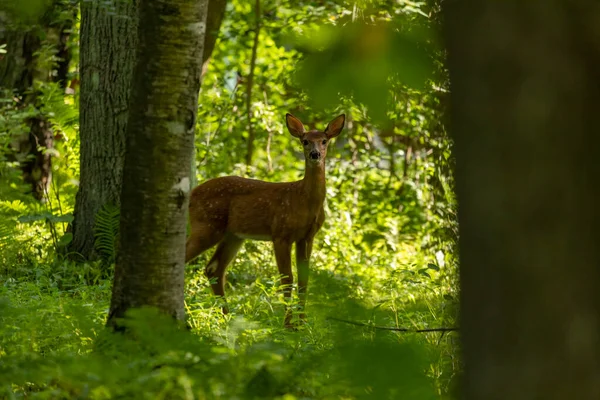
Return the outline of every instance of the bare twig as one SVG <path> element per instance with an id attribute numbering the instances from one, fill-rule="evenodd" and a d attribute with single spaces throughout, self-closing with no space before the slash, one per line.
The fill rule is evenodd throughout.
<path id="1" fill-rule="evenodd" d="M 273 171 L 271 154 L 270 152 L 272 137 L 272 131 L 270 128 L 268 131 L 267 145 L 266 147 L 268 166 L 268 171 L 271 172 Z"/>
<path id="2" fill-rule="evenodd" d="M 335 317 L 328 317 L 327 320 L 329 320 L 341 322 L 356 326 L 366 327 L 381 330 L 393 331 L 415 333 L 440 332 L 446 332 L 459 331 L 459 327 L 441 328 L 415 329 L 405 328 L 378 326 L 360 322 L 353 321 L 342 319 Z"/>
<path id="3" fill-rule="evenodd" d="M 412 146 L 408 145 L 404 153 L 403 175 L 403 179 L 406 180 L 408 173 L 409 165 L 412 154 Z"/>
<path id="4" fill-rule="evenodd" d="M 271 154 L 270 152 L 273 133 L 271 129 L 267 128 L 268 135 L 266 148 L 268 167 L 268 171 L 271 172 L 273 171 Z M 267 95 L 266 90 L 263 90 L 264 101 L 266 106 L 269 106 L 269 103 Z"/>
<path id="5" fill-rule="evenodd" d="M 261 23 L 260 25 L 261 17 L 260 0 L 256 0 L 255 7 L 255 16 L 256 20 L 254 38 L 251 56 L 250 66 L 250 70 L 248 75 L 246 93 L 246 103 L 248 123 L 248 136 L 246 162 L 247 166 L 251 166 L 254 149 L 255 132 L 252 122 L 252 92 L 254 76 L 254 71 L 256 64 L 257 53 Z"/>

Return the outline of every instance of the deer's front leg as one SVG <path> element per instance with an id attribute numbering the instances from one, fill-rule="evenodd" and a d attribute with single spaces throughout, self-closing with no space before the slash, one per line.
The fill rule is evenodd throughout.
<path id="1" fill-rule="evenodd" d="M 309 276 L 309 263 L 312 251 L 313 237 L 296 242 L 296 258 L 298 281 L 298 292 L 300 311 L 299 318 L 303 323 L 305 320 L 305 310 L 307 291 Z"/>
<path id="2" fill-rule="evenodd" d="M 284 297 L 287 303 L 290 304 L 292 291 L 293 277 L 291 267 L 291 242 L 284 240 L 274 240 L 274 248 L 276 260 L 279 272 L 281 276 L 281 284 L 283 288 Z M 285 327 L 292 327 L 291 321 L 292 317 L 292 313 L 290 307 L 286 306 L 285 323 Z"/>

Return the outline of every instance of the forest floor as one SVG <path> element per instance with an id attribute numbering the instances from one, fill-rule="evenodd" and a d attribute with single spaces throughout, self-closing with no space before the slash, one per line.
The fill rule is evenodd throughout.
<path id="1" fill-rule="evenodd" d="M 459 369 L 456 334 L 395 332 L 350 324 L 337 319 L 373 326 L 429 328 L 453 323 L 451 303 L 445 300 L 430 273 L 409 268 L 376 274 L 372 268 L 313 268 L 309 290 L 308 323 L 293 332 L 283 328 L 284 305 L 278 287 L 273 258 L 265 245 L 252 243 L 246 245 L 228 273 L 227 295 L 231 313 L 224 317 L 206 279 L 200 271 L 206 257 L 188 267 L 186 291 L 187 322 L 192 331 L 179 330 L 150 310 L 142 310 L 131 315 L 128 321 L 133 336 L 109 334 L 104 328 L 111 292 L 110 270 L 103 270 L 101 263 L 75 264 L 65 261 L 32 265 L 30 270 L 16 269 L 2 276 L 0 290 L 0 393 L 8 399 L 36 395 L 42 398 L 225 398 L 371 398 L 375 399 L 396 398 L 426 399 L 449 398 Z M 316 249 L 315 264 L 327 263 L 327 257 Z"/>

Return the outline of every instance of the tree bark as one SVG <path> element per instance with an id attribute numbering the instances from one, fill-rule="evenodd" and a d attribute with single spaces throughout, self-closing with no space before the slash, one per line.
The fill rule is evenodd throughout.
<path id="1" fill-rule="evenodd" d="M 253 157 L 255 136 L 254 126 L 252 120 L 253 115 L 252 108 L 252 96 L 254 81 L 254 71 L 256 66 L 257 56 L 261 25 L 261 7 L 260 0 L 255 0 L 255 5 L 254 9 L 255 13 L 255 22 L 254 33 L 249 70 L 247 77 L 246 88 L 246 113 L 248 121 L 248 134 L 246 156 L 246 163 L 247 167 L 251 166 Z"/>
<path id="2" fill-rule="evenodd" d="M 68 46 L 69 31 L 75 17 L 72 6 L 55 0 L 51 5 L 41 6 L 39 20 L 24 21 L 22 16 L 10 12 L 10 7 L 6 11 L 0 6 L 0 44 L 6 44 L 6 54 L 0 56 L 0 88 L 12 90 L 20 99 L 22 108 L 32 105 L 38 107 L 38 92 L 34 87 L 34 82 L 58 82 L 64 89 L 70 62 Z M 50 123 L 45 115 L 38 109 L 38 114 L 27 119 L 29 132 L 18 140 L 18 148 L 13 148 L 12 158 L 20 161 L 24 181 L 29 184 L 34 197 L 41 200 L 47 195 L 52 178 L 52 156 L 44 150 L 53 148 L 54 134 Z M 37 53 L 47 44 L 54 46 L 59 60 L 53 71 L 43 66 L 48 60 L 39 61 Z M 72 18 L 63 18 L 67 14 L 72 14 Z"/>
<path id="3" fill-rule="evenodd" d="M 114 1 L 112 8 L 98 2 L 81 2 L 81 40 L 80 59 L 81 81 L 80 104 L 80 187 L 77 195 L 72 230 L 73 240 L 70 246 L 70 252 L 86 259 L 96 259 L 94 229 L 96 215 L 103 206 L 109 204 L 119 207 L 120 203 L 124 150 L 132 72 L 135 64 L 137 37 L 137 9 L 134 0 Z M 208 7 L 207 25 L 203 48 L 204 74 L 216 42 L 227 4 L 227 0 L 211 0 Z"/>
<path id="4" fill-rule="evenodd" d="M 207 70 L 211 56 L 215 47 L 219 35 L 220 27 L 224 18 L 227 4 L 227 0 L 209 0 L 208 5 L 206 27 L 206 31 L 203 49 L 203 61 L 202 76 L 204 76 Z"/>
<path id="5" fill-rule="evenodd" d="M 0 87 L 4 89 L 11 89 L 19 93 L 23 92 L 31 86 L 33 82 L 33 52 L 39 48 L 39 42 L 33 49 L 31 44 L 36 35 L 31 32 L 7 29 L 6 26 L 12 26 L 7 16 L 0 16 L 0 24 L 5 25 L 0 31 L 0 44 L 6 44 L 6 53 L 0 56 Z"/>
<path id="6" fill-rule="evenodd" d="M 455 140 L 457 190 L 459 199 L 461 298 L 461 327 L 465 365 L 464 399 L 600 399 L 600 247 L 597 242 L 600 235 L 600 164 L 597 160 L 597 150 L 600 146 L 600 120 L 597 115 L 600 100 L 600 8 L 595 0 L 498 1 L 490 0 L 476 2 L 454 0 L 443 2 L 451 85 L 451 130 Z"/>
<path id="7" fill-rule="evenodd" d="M 120 206 L 121 187 L 131 79 L 134 66 L 137 41 L 137 8 L 133 0 L 114 1 L 109 8 L 106 3 L 91 1 L 81 2 L 80 93 L 80 183 L 75 205 L 74 220 L 72 226 L 73 240 L 70 246 L 70 251 L 86 259 L 95 259 L 94 234 L 95 216 L 104 205 Z"/>
<path id="8" fill-rule="evenodd" d="M 130 309 L 151 305 L 179 320 L 184 319 L 184 261 L 188 199 L 190 188 L 190 164 L 194 140 L 195 123 L 201 75 L 203 47 L 206 23 L 207 0 L 140 0 L 139 44 L 138 59 L 134 74 L 127 130 L 126 152 L 121 200 L 120 250 L 117 261 L 108 324 L 112 326 Z"/>

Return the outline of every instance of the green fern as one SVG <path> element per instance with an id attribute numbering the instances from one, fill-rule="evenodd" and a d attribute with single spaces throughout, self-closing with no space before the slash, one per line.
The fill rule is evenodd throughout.
<path id="1" fill-rule="evenodd" d="M 15 200 L 11 201 L 7 200 L 5 201 L 0 201 L 0 213 L 4 216 L 17 217 L 23 214 L 28 210 L 28 206 L 20 200 Z"/>
<path id="2" fill-rule="evenodd" d="M 97 214 L 94 228 L 95 238 L 95 246 L 96 250 L 103 260 L 109 263 L 113 263 L 116 257 L 116 243 L 119 232 L 120 214 L 120 209 L 113 205 L 105 205 Z"/>
<path id="3" fill-rule="evenodd" d="M 76 138 L 79 115 L 76 103 L 68 96 L 64 96 L 64 90 L 56 83 L 48 83 L 40 87 L 41 97 L 42 111 L 51 122 L 53 124 L 54 130 L 62 132 L 69 139 Z"/>

